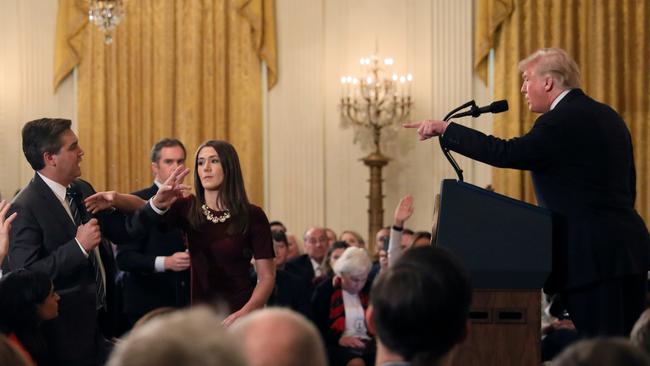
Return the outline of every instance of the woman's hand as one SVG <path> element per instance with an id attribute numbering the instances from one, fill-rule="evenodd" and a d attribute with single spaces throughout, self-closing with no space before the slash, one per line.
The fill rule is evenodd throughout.
<path id="1" fill-rule="evenodd" d="M 87 211 L 93 214 L 114 207 L 113 205 L 116 197 L 119 194 L 115 191 L 106 191 L 104 192 L 98 192 L 86 198 L 84 201 Z"/>
<path id="2" fill-rule="evenodd" d="M 352 336 L 342 336 L 339 340 L 339 345 L 343 347 L 362 349 L 366 348 L 365 347 L 365 344 L 360 338 Z"/>
<path id="3" fill-rule="evenodd" d="M 228 327 L 237 321 L 239 318 L 244 316 L 248 314 L 250 312 L 243 308 L 231 314 L 222 321 L 222 325 L 226 327 Z"/>
<path id="4" fill-rule="evenodd" d="M 164 183 L 160 186 L 158 191 L 152 199 L 152 202 L 155 207 L 161 210 L 166 210 L 179 198 L 184 197 L 184 191 L 189 190 L 189 186 L 182 184 L 183 180 L 189 173 L 190 170 L 181 165 L 176 168 Z"/>
<path id="5" fill-rule="evenodd" d="M 10 233 L 12 223 L 17 216 L 17 212 L 15 212 L 11 215 L 5 219 L 5 217 L 11 205 L 4 200 L 0 201 L 0 263 L 2 263 L 8 251 L 9 243 L 9 231 Z"/>
<path id="6" fill-rule="evenodd" d="M 413 212 L 413 196 L 407 195 L 401 199 L 398 205 L 395 210 L 394 215 L 394 225 L 401 227 L 403 227 L 405 221 L 407 221 L 411 216 Z"/>

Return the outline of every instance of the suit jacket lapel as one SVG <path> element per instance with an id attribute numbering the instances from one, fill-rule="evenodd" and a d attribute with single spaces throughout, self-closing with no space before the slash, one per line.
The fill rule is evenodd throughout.
<path id="1" fill-rule="evenodd" d="M 42 208 L 52 214 L 53 219 L 57 221 L 70 232 L 76 233 L 76 228 L 69 215 L 57 197 L 47 184 L 42 180 L 38 174 L 36 174 L 30 184 L 33 184 L 35 189 L 42 198 Z"/>

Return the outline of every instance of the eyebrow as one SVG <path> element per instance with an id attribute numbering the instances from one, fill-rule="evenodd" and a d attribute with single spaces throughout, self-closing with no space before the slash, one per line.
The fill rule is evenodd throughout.
<path id="1" fill-rule="evenodd" d="M 205 159 L 214 158 L 218 158 L 218 156 L 216 155 L 210 155 L 212 156 L 204 157 L 200 157 L 197 159 Z"/>

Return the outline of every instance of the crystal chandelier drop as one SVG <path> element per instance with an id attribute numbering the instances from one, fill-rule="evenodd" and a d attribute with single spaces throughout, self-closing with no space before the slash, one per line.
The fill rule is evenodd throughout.
<path id="1" fill-rule="evenodd" d="M 111 44 L 113 41 L 113 32 L 116 27 L 121 21 L 125 15 L 123 0 L 89 0 L 89 8 L 88 13 L 89 21 L 97 26 L 105 35 L 104 40 L 106 44 Z"/>
<path id="2" fill-rule="evenodd" d="M 377 54 L 359 60 L 363 71 L 360 77 L 346 76 L 341 77 L 342 95 L 340 103 L 342 121 L 344 125 L 351 125 L 356 128 L 369 129 L 372 134 L 372 140 L 376 153 L 380 151 L 381 134 L 382 130 L 388 127 L 395 127 L 407 118 L 413 105 L 410 94 L 413 78 L 411 74 L 401 75 L 389 72 L 395 61 L 391 58 L 381 59 Z"/>

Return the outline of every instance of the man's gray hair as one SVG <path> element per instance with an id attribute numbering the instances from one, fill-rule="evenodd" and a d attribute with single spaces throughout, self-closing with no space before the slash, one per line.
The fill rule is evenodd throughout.
<path id="1" fill-rule="evenodd" d="M 348 247 L 343 253 L 336 262 L 333 269 L 336 274 L 340 276 L 344 275 L 349 276 L 357 276 L 369 273 L 372 265 L 371 260 L 366 250 L 358 247 Z"/>
<path id="2" fill-rule="evenodd" d="M 630 335 L 631 340 L 635 345 L 643 350 L 650 355 L 650 309 L 646 309 L 641 315 L 634 325 Z"/>
<path id="3" fill-rule="evenodd" d="M 131 331 L 124 340 L 115 347 L 107 366 L 143 366 L 147 365 L 166 366 L 186 365 L 197 366 L 244 366 L 245 362 L 234 342 L 221 326 L 222 319 L 207 307 L 195 307 L 187 310 L 182 310 L 155 318 L 141 327 Z"/>
<path id="4" fill-rule="evenodd" d="M 555 81 L 561 89 L 580 88 L 580 71 L 575 61 L 563 49 L 557 48 L 541 48 L 519 62 L 518 67 L 521 72 L 524 72 L 530 65 L 534 65 L 535 75 L 550 75 Z"/>

